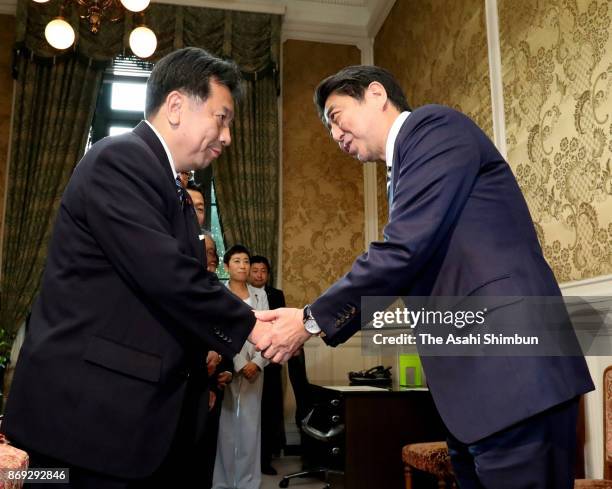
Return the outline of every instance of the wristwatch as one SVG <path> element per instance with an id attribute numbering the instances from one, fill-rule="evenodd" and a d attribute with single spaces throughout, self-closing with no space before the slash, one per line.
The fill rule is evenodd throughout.
<path id="1" fill-rule="evenodd" d="M 303 310 L 303 321 L 306 331 L 313 335 L 318 335 L 321 333 L 321 329 L 312 314 L 311 310 L 310 305 L 306 305 Z"/>

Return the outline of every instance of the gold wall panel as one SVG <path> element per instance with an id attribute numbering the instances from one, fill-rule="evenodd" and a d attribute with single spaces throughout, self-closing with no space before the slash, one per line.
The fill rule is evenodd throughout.
<path id="1" fill-rule="evenodd" d="M 612 141 L 612 40 L 610 36 L 612 3 L 606 0 L 552 0 L 536 3 L 530 0 L 499 0 L 500 36 L 508 152 L 508 158 L 529 205 L 545 255 L 560 282 L 582 279 L 612 273 L 612 177 L 611 173 Z"/>
<path id="2" fill-rule="evenodd" d="M 342 153 L 319 119 L 312 100 L 315 87 L 323 79 L 345 66 L 360 63 L 360 53 L 357 47 L 290 40 L 284 43 L 283 66 L 283 186 L 282 194 L 283 212 L 283 287 L 289 306 L 299 307 L 313 300 L 350 268 L 356 256 L 364 251 L 364 205 L 362 164 Z"/>
<path id="3" fill-rule="evenodd" d="M 450 106 L 470 116 L 489 136 L 493 136 L 484 0 L 445 1 L 397 0 L 375 39 L 374 50 L 374 63 L 391 71 L 396 77 L 404 89 L 410 106 L 414 108 L 432 103 Z M 386 181 L 379 175 L 378 186 L 379 228 L 382 236 L 382 229 L 387 220 Z"/>

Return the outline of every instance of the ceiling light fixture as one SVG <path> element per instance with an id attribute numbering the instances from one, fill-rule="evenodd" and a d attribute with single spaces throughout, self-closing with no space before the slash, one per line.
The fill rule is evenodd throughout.
<path id="1" fill-rule="evenodd" d="M 130 48 L 136 55 L 142 58 L 148 58 L 154 53 L 157 45 L 157 40 L 154 32 L 144 24 L 144 10 L 150 5 L 150 0 L 63 0 L 59 16 L 50 21 L 45 28 L 45 38 L 50 45 L 59 50 L 64 50 L 73 45 L 76 37 L 74 30 L 64 15 L 64 11 L 73 5 L 77 10 L 79 17 L 88 21 L 90 30 L 94 35 L 99 32 L 102 21 L 116 22 L 124 17 L 126 10 L 132 12 L 140 14 L 140 22 L 130 34 L 129 39 Z M 37 3 L 45 3 L 50 0 L 32 0 Z"/>

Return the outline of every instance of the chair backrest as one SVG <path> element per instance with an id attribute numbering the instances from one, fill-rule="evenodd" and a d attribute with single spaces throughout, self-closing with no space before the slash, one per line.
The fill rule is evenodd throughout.
<path id="1" fill-rule="evenodd" d="M 603 383 L 604 389 L 603 396 L 604 436 L 604 478 L 609 480 L 612 476 L 612 365 L 605 369 L 603 377 Z"/>

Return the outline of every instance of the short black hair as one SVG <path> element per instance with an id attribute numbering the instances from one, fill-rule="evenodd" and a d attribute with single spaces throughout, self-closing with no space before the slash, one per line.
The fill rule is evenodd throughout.
<path id="1" fill-rule="evenodd" d="M 206 198 L 202 187 L 191 180 L 189 180 L 186 188 L 187 190 L 191 190 L 199 192 L 202 196 L 205 202 L 206 202 Z"/>
<path id="2" fill-rule="evenodd" d="M 350 96 L 358 100 L 363 100 L 365 91 L 370 84 L 375 81 L 380 83 L 385 88 L 388 97 L 392 104 L 401 112 L 411 110 L 404 93 L 398 82 L 388 70 L 380 67 L 368 65 L 353 65 L 345 68 L 321 81 L 315 90 L 314 97 L 314 102 L 320 118 L 326 123 L 324 115 L 326 99 L 332 94 L 336 93 Z"/>
<path id="3" fill-rule="evenodd" d="M 251 256 L 250 250 L 244 246 L 240 244 L 236 244 L 229 248 L 224 254 L 223 261 L 225 264 L 229 264 L 231 257 L 236 254 L 243 253 L 248 256 L 250 262 Z"/>
<path id="4" fill-rule="evenodd" d="M 269 274 L 271 270 L 270 264 L 267 258 L 263 256 L 259 255 L 255 255 L 250 258 L 250 261 L 251 265 L 257 263 L 262 263 L 266 265 Z"/>
<path id="5" fill-rule="evenodd" d="M 203 49 L 194 47 L 188 47 L 171 52 L 156 63 L 147 82 L 145 112 L 145 118 L 149 118 L 155 115 L 166 99 L 167 95 L 174 90 L 180 90 L 191 96 L 198 98 L 202 101 L 206 100 L 210 91 L 210 83 L 211 79 L 228 88 L 235 100 L 239 101 L 242 96 L 242 78 L 240 70 L 236 63 L 230 60 L 224 60 L 214 56 Z"/>

